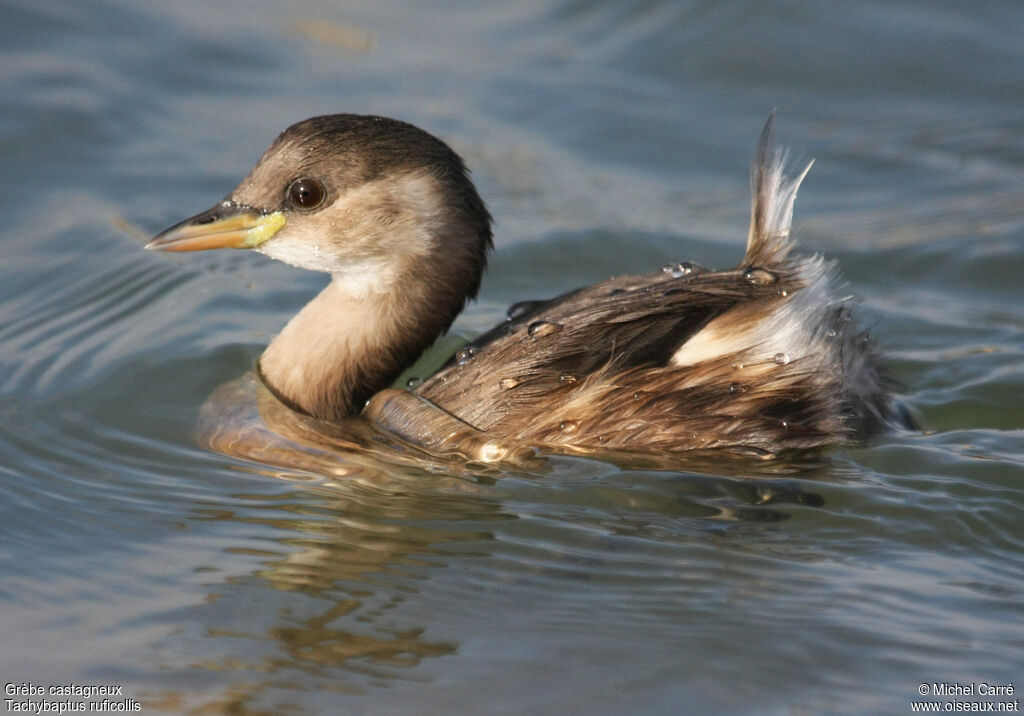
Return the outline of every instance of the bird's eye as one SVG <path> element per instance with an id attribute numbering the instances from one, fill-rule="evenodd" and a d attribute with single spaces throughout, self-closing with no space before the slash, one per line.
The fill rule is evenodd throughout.
<path id="1" fill-rule="evenodd" d="M 289 200 L 294 207 L 301 209 L 308 210 L 316 208 L 323 202 L 325 195 L 325 191 L 323 185 L 316 179 L 308 178 L 300 178 L 292 182 L 288 188 L 288 196 Z"/>

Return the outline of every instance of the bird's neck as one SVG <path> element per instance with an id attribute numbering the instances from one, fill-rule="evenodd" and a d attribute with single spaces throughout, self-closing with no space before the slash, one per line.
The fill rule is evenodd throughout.
<path id="1" fill-rule="evenodd" d="M 430 306 L 424 296 L 408 295 L 400 304 L 387 294 L 363 291 L 353 292 L 342 280 L 333 281 L 293 318 L 267 348 L 259 362 L 260 375 L 271 390 L 292 407 L 319 418 L 337 420 L 357 413 L 373 394 L 389 385 L 448 325 L 428 315 L 417 315 L 418 307 Z"/>

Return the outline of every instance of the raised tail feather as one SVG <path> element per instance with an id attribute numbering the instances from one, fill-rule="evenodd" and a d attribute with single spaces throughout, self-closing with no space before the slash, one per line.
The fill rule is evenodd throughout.
<path id="1" fill-rule="evenodd" d="M 793 208 L 799 187 L 813 164 L 811 159 L 796 176 L 788 176 L 785 171 L 789 153 L 787 149 L 773 145 L 774 110 L 762 131 L 751 169 L 751 181 L 752 203 L 751 220 L 744 262 L 745 266 L 767 266 L 776 265 L 784 261 L 793 246 L 790 236 Z"/>

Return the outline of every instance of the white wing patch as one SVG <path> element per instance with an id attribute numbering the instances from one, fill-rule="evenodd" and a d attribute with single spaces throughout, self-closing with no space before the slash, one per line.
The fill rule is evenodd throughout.
<path id="1" fill-rule="evenodd" d="M 805 286 L 785 296 L 780 296 L 766 304 L 744 304 L 715 318 L 679 348 L 670 360 L 673 365 L 683 367 L 742 353 L 752 358 L 755 363 L 783 363 L 831 350 L 831 343 L 826 341 L 825 326 L 833 306 L 843 302 L 832 295 L 830 266 L 818 255 L 801 260 L 798 270 L 799 281 Z"/>

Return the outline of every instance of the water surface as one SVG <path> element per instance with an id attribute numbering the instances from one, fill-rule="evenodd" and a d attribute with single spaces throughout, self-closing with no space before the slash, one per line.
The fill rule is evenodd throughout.
<path id="1" fill-rule="evenodd" d="M 117 683 L 149 712 L 442 713 L 908 713 L 921 683 L 1022 682 L 1024 626 L 1024 287 L 1024 13 L 1016 3 L 906 2 L 823 8 L 814 3 L 539 1 L 492 8 L 471 3 L 92 2 L 7 0 L 0 25 L 4 101 L 0 111 L 0 479 L 0 678 L 5 683 Z M 836 258 L 923 429 L 800 463 L 739 464 L 711 459 L 673 467 L 560 457 L 533 471 L 516 473 L 346 460 L 311 470 L 231 457 L 206 448 L 193 435 L 201 407 L 219 385 L 245 374 L 270 338 L 324 280 L 238 251 L 173 257 L 141 251 L 145 238 L 227 194 L 280 129 L 311 114 L 346 111 L 398 116 L 443 136 L 465 157 L 496 220 L 497 250 L 480 296 L 455 326 L 465 336 L 488 329 L 512 302 L 687 258 L 722 268 L 741 256 L 748 211 L 747 167 L 760 126 L 778 106 L 778 134 L 817 161 L 797 201 L 795 229 L 804 246 Z"/>

